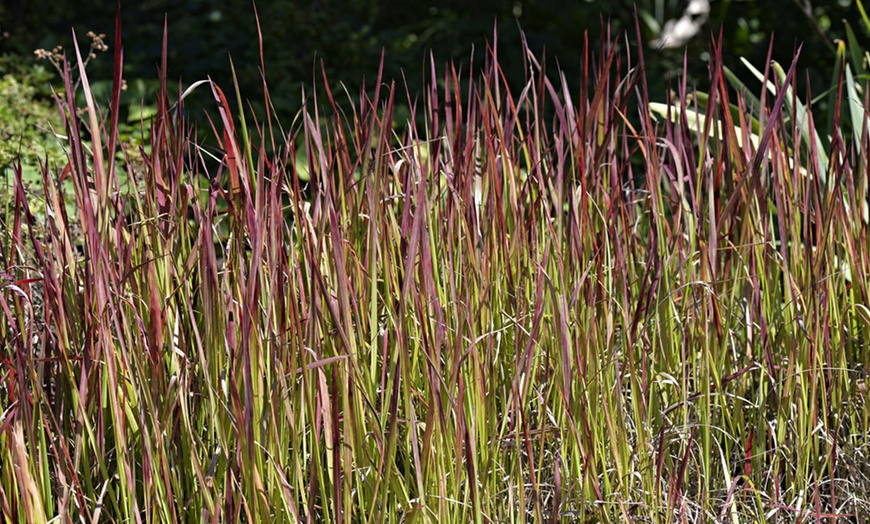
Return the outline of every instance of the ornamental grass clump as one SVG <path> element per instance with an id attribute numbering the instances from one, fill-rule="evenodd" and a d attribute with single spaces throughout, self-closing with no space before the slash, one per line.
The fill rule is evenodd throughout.
<path id="1" fill-rule="evenodd" d="M 866 207 L 868 139 L 844 140 L 838 120 L 824 130 L 795 95 L 798 58 L 779 74 L 765 66 L 757 91 L 733 88 L 714 42 L 708 93 L 695 93 L 683 78 L 659 107 L 649 100 L 642 52 L 624 53 L 607 37 L 594 49 L 584 40 L 581 79 L 550 72 L 528 48 L 518 49 L 530 74 L 523 85 L 509 85 L 501 73 L 495 43 L 465 81 L 453 65 L 427 65 L 427 90 L 415 98 L 383 75 L 339 106 L 326 78 L 290 127 L 251 112 L 239 92 L 207 81 L 192 86 L 214 94 L 210 134 L 221 152 L 202 147 L 184 117 L 184 90 L 171 86 L 164 51 L 155 116 L 137 162 L 122 162 L 131 153 L 118 138 L 122 53 L 119 22 L 114 35 L 114 87 L 106 108 L 94 97 L 80 56 L 65 57 L 57 104 L 66 124 L 66 163 L 43 166 L 45 218 L 37 221 L 18 175 L 13 204 L 4 217 L 0 283 L 0 513 L 7 522 L 87 521 L 158 522 L 780 522 L 861 519 L 869 513 L 867 369 L 870 334 L 870 250 Z M 75 206 L 64 204 L 56 177 L 74 181 Z M 394 109 L 401 98 L 410 106 L 410 121 L 394 126 Z M 81 94 L 75 92 L 67 59 L 81 67 Z M 835 83 L 837 109 L 847 103 L 842 75 Z M 264 81 L 263 106 L 272 107 Z"/>

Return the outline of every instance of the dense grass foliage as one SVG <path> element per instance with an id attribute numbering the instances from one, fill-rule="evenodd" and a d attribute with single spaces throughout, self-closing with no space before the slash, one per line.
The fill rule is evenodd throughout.
<path id="1" fill-rule="evenodd" d="M 228 100 L 222 85 L 203 83 L 217 102 L 211 132 L 221 140 L 221 153 L 200 147 L 182 115 L 183 93 L 171 88 L 164 63 L 148 149 L 140 148 L 136 163 L 118 137 L 122 52 L 116 40 L 114 88 L 107 108 L 99 106 L 83 73 L 84 108 L 78 108 L 69 69 L 57 102 L 66 127 L 68 162 L 56 172 L 44 168 L 46 223 L 37 223 L 19 176 L 0 251 L 0 366 L 0 512 L 6 522 L 89 521 L 156 522 L 793 522 L 851 515 L 859 523 L 868 512 L 867 344 L 870 339 L 870 250 L 866 215 L 868 138 L 861 124 L 850 135 L 812 125 L 813 113 L 794 96 L 796 67 L 762 69 L 769 87 L 755 92 L 731 89 L 717 47 L 712 54 L 709 94 L 691 93 L 684 81 L 663 107 L 649 102 L 642 54 L 618 54 L 611 41 L 584 47 L 582 78 L 548 75 L 533 54 L 518 48 L 531 72 L 518 98 L 510 94 L 494 51 L 463 90 L 456 68 L 431 66 L 425 95 L 409 102 L 412 118 L 402 134 L 393 132 L 393 109 L 404 89 L 378 81 L 373 97 L 362 91 L 349 112 L 338 110 L 332 96 L 313 101 L 286 130 L 273 120 L 252 121 L 238 92 Z M 845 84 L 843 67 L 833 90 L 836 104 L 864 109 Z M 57 191 L 60 177 L 74 181 L 76 206 L 67 206 Z"/>

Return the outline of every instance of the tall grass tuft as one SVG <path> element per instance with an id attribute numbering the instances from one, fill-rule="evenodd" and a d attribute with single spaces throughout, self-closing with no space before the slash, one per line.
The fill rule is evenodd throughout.
<path id="1" fill-rule="evenodd" d="M 522 48 L 529 74 L 524 85 L 507 85 L 493 44 L 468 81 L 451 65 L 427 65 L 427 90 L 416 98 L 378 74 L 372 86 L 339 106 L 327 80 L 289 128 L 248 111 L 239 89 L 199 82 L 215 96 L 211 130 L 220 153 L 200 145 L 183 116 L 185 92 L 169 83 L 165 48 L 149 147 L 133 153 L 117 139 L 123 55 L 118 22 L 114 45 L 114 87 L 106 108 L 93 96 L 80 56 L 69 57 L 82 73 L 77 94 L 68 62 L 56 102 L 65 122 L 66 165 L 44 165 L 45 218 L 34 216 L 19 173 L 12 205 L 4 218 L 0 282 L 0 512 L 5 522 L 630 522 L 776 522 L 862 520 L 869 510 L 867 384 L 870 296 L 867 196 L 868 134 L 846 141 L 837 123 L 817 135 L 812 107 L 796 97 L 797 56 L 789 68 L 764 67 L 761 90 L 735 89 L 714 42 L 708 93 L 694 93 L 683 77 L 663 104 L 648 99 L 642 51 L 623 53 L 607 38 L 596 55 L 584 41 L 582 78 L 568 79 Z M 61 178 L 75 183 L 75 207 L 68 206 L 57 189 Z M 393 125 L 397 96 L 412 107 L 410 121 Z M 834 85 L 837 105 L 848 96 L 842 73 Z"/>

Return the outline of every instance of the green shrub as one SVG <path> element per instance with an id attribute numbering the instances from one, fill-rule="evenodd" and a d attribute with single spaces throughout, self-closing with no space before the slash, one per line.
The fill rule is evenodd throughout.
<path id="1" fill-rule="evenodd" d="M 0 57 L 0 168 L 4 175 L 4 186 L 9 187 L 12 166 L 20 160 L 27 182 L 41 182 L 40 162 L 48 162 L 53 165 L 59 164 L 64 158 L 61 142 L 54 133 L 64 134 L 62 120 L 48 90 L 48 84 L 53 75 L 40 65 L 24 63 L 22 58 L 11 56 Z"/>

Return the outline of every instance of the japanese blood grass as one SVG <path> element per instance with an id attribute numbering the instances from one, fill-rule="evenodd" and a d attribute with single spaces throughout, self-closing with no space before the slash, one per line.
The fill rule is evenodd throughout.
<path id="1" fill-rule="evenodd" d="M 831 140 L 828 186 L 820 184 L 817 149 L 783 113 L 787 90 L 760 91 L 757 106 L 726 87 L 721 60 L 713 53 L 710 91 L 700 119 L 688 120 L 686 79 L 677 86 L 678 118 L 656 122 L 650 116 L 642 53 L 622 55 L 609 39 L 595 56 L 584 42 L 582 78 L 549 75 L 529 49 L 518 49 L 531 72 L 524 86 L 507 86 L 493 45 L 479 73 L 465 85 L 454 66 L 428 68 L 428 90 L 416 99 L 381 77 L 340 110 L 327 84 L 286 132 L 270 117 L 254 120 L 237 91 L 231 104 L 220 86 L 209 84 L 219 109 L 212 129 L 224 152 L 221 165 L 214 169 L 182 117 L 182 93 L 171 97 L 165 57 L 160 69 L 161 88 L 143 169 L 124 165 L 140 192 L 119 193 L 116 157 L 122 50 L 116 36 L 114 94 L 105 114 L 82 79 L 87 108 L 80 120 L 67 69 L 65 94 L 57 98 L 69 136 L 67 171 L 75 184 L 77 207 L 67 208 L 45 168 L 46 224 L 36 224 L 19 180 L 3 246 L 0 513 L 7 522 L 87 521 L 160 522 L 790 522 L 867 515 L 868 413 L 865 376 L 870 336 L 868 225 L 853 213 L 866 193 L 868 141 Z M 412 117 L 400 134 L 392 129 L 396 97 L 407 97 Z M 84 227 L 84 254 L 76 252 L 69 225 L 75 219 Z M 736 141 L 735 130 L 751 131 L 750 108 L 760 139 Z M 309 182 L 299 181 L 297 148 L 304 149 Z M 772 83 L 794 85 L 795 64 Z"/>

